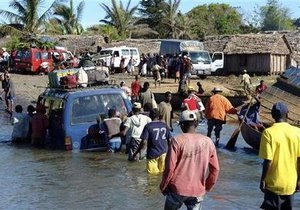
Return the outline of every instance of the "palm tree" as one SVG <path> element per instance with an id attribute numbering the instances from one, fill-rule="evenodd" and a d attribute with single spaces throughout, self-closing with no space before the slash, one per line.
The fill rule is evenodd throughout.
<path id="1" fill-rule="evenodd" d="M 164 4 L 163 8 L 162 9 L 162 16 L 163 14 L 162 22 L 164 26 L 165 24 L 166 36 L 169 38 L 176 38 L 176 34 L 177 28 L 176 20 L 178 15 L 178 9 L 180 4 L 180 0 L 168 0 L 168 2 Z"/>
<path id="2" fill-rule="evenodd" d="M 115 0 L 111 0 L 112 6 L 111 8 L 105 4 L 101 2 L 100 6 L 105 10 L 106 14 L 105 18 L 99 21 L 109 25 L 114 26 L 117 30 L 119 35 L 124 38 L 131 37 L 131 32 L 135 29 L 134 26 L 138 20 L 134 15 L 137 10 L 139 5 L 134 6 L 130 10 L 129 6 L 130 7 L 131 0 L 128 1 L 126 8 L 125 9 L 121 0 L 120 1 L 118 5 Z"/>
<path id="3" fill-rule="evenodd" d="M 82 13 L 85 5 L 84 2 L 85 1 L 81 1 L 76 8 L 76 12 L 74 9 L 73 0 L 70 0 L 70 2 L 69 6 L 63 5 L 65 4 L 60 4 L 55 7 L 54 13 L 57 17 L 55 18 L 59 24 L 63 26 L 66 34 L 76 34 L 78 35 L 82 33 L 83 29 L 81 25 L 80 26 L 80 21 L 82 17 Z"/>
<path id="4" fill-rule="evenodd" d="M 1 16 L 11 21 L 11 23 L 19 24 L 23 26 L 23 30 L 21 31 L 16 28 L 9 26 L 11 25 L 6 25 L 8 29 L 14 30 L 12 29 L 17 30 L 20 32 L 30 33 L 35 34 L 40 33 L 43 29 L 44 23 L 50 18 L 53 13 L 53 8 L 58 4 L 59 0 L 54 0 L 50 6 L 43 14 L 39 15 L 40 10 L 41 11 L 43 0 L 11 0 L 9 4 L 9 8 L 10 7 L 17 11 L 15 13 L 10 11 L 0 9 L 0 16 Z"/>

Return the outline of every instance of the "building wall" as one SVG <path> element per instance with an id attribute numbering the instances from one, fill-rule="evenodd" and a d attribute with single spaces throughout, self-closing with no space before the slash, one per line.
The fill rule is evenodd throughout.
<path id="1" fill-rule="evenodd" d="M 280 55 L 260 54 L 235 54 L 231 55 L 225 55 L 224 71 L 228 74 L 232 74 L 241 73 L 243 69 L 247 69 L 247 71 L 251 73 L 262 74 L 279 74 L 283 72 L 286 68 L 287 64 L 287 55 Z"/>

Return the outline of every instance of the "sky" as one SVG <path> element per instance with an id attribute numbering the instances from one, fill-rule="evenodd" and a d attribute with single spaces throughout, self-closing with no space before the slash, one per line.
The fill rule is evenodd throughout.
<path id="1" fill-rule="evenodd" d="M 244 17 L 250 17 L 253 12 L 257 7 L 262 6 L 267 4 L 267 0 L 181 0 L 180 6 L 179 10 L 183 13 L 185 13 L 189 11 L 193 8 L 199 5 L 215 3 L 224 3 L 228 4 L 233 7 L 236 7 L 241 13 L 245 15 Z M 86 28 L 96 24 L 99 24 L 99 20 L 104 19 L 105 13 L 100 4 L 103 3 L 107 5 L 111 5 L 111 0 L 84 0 L 85 4 L 85 8 L 82 17 L 81 23 L 85 29 Z M 293 18 L 300 18 L 300 0 L 279 0 L 281 6 L 290 9 L 290 16 Z M 14 11 L 9 8 L 9 0 L 0 0 L 0 8 L 4 10 Z M 131 0 L 131 6 L 137 5 L 141 0 Z M 83 0 L 73 0 L 75 8 Z M 49 4 L 54 1 L 50 0 L 45 0 L 45 10 L 48 2 L 48 6 Z M 117 2 L 122 1 L 125 7 L 129 0 L 117 0 Z M 4 21 L 1 18 L 0 21 Z"/>

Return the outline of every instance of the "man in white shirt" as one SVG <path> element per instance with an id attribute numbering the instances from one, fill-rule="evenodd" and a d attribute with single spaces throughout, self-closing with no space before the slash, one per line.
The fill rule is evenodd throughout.
<path id="1" fill-rule="evenodd" d="M 252 82 L 250 77 L 248 73 L 247 75 L 247 70 L 245 70 L 247 69 L 243 70 L 243 73 L 240 84 L 244 83 L 243 84 L 245 93 L 247 97 L 249 97 L 251 93 L 251 88 Z"/>
<path id="2" fill-rule="evenodd" d="M 151 118 L 147 116 L 140 113 L 141 111 L 141 103 L 135 102 L 133 105 L 133 115 L 127 119 L 125 123 L 124 122 L 125 129 L 120 133 L 125 136 L 127 132 L 130 132 L 130 142 L 126 142 L 126 145 L 130 146 L 129 147 L 128 160 L 132 161 L 133 159 L 133 155 L 137 150 L 139 146 L 141 141 L 140 137 L 144 128 L 147 123 L 151 122 Z M 140 153 L 138 158 L 142 158 Z"/>

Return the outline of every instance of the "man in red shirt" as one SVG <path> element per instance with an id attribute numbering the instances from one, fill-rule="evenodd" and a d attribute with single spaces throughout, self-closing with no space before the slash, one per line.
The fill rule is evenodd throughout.
<path id="1" fill-rule="evenodd" d="M 133 103 L 136 102 L 140 101 L 139 100 L 139 92 L 141 88 L 140 83 L 140 79 L 139 75 L 135 75 L 135 82 L 134 80 L 131 84 L 131 90 L 132 92 L 131 99 Z"/>
<path id="2" fill-rule="evenodd" d="M 179 209 L 183 203 L 190 209 L 201 209 L 201 204 L 203 200 L 205 193 L 210 191 L 216 182 L 219 174 L 219 165 L 215 146 L 214 145 L 210 138 L 196 132 L 196 128 L 198 123 L 196 113 L 186 110 L 181 113 L 180 120 L 180 126 L 183 132 L 184 133 L 178 135 L 172 140 L 166 157 L 165 168 L 160 186 L 161 192 L 166 196 L 165 209 Z"/>
<path id="3" fill-rule="evenodd" d="M 264 83 L 264 80 L 261 80 L 260 83 L 256 88 L 256 94 L 258 94 L 258 95 L 262 93 L 263 91 L 267 89 L 267 87 Z"/>

